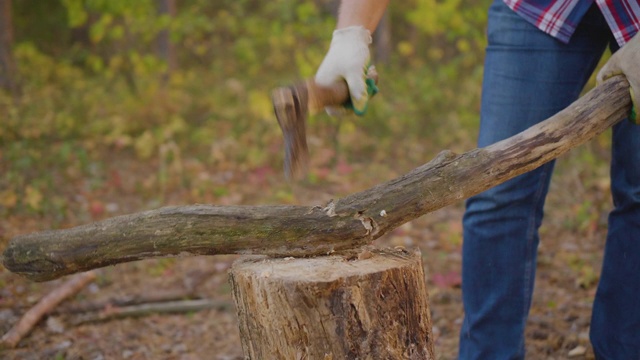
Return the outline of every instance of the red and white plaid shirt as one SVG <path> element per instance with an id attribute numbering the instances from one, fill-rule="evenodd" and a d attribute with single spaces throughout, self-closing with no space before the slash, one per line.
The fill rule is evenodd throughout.
<path id="1" fill-rule="evenodd" d="M 582 17 L 595 1 L 602 12 L 617 42 L 621 46 L 631 39 L 640 29 L 640 2 L 629 0 L 504 0 L 508 6 L 525 19 L 547 33 L 563 42 L 567 43 L 574 32 Z"/>

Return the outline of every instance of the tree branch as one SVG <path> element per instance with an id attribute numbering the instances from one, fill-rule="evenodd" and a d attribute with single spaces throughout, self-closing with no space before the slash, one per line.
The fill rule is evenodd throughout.
<path id="1" fill-rule="evenodd" d="M 517 135 L 484 148 L 475 149 L 460 155 L 444 150 L 433 160 L 400 177 L 331 203 L 325 207 L 285 206 L 229 206 L 195 205 L 180 207 L 169 207 L 117 217 L 69 229 L 42 232 L 18 236 L 11 240 L 1 259 L 6 269 L 37 281 L 51 280 L 64 275 L 128 261 L 163 256 L 231 254 L 262 254 L 278 256 L 310 256 L 361 246 L 413 219 L 478 193 L 539 166 L 584 143 L 626 117 L 631 107 L 627 80 L 618 75 L 592 90 L 561 112 Z"/>
<path id="2" fill-rule="evenodd" d="M 23 337 L 27 335 L 33 328 L 46 314 L 50 312 L 63 301 L 77 293 L 96 278 L 95 272 L 87 272 L 75 276 L 43 297 L 35 306 L 26 312 L 18 322 L 0 340 L 0 348 L 4 347 L 9 348 L 15 348 Z"/>

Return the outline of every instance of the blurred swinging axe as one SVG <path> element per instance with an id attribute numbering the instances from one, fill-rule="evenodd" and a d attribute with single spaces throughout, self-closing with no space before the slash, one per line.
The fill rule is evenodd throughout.
<path id="1" fill-rule="evenodd" d="M 284 137 L 285 153 L 284 167 L 286 179 L 294 179 L 300 177 L 306 173 L 309 157 L 306 136 L 306 122 L 309 115 L 314 114 L 329 106 L 339 106 L 345 104 L 350 98 L 349 90 L 346 81 L 337 82 L 331 86 L 325 87 L 318 85 L 312 77 L 303 81 L 290 86 L 276 88 L 272 92 L 272 100 L 276 117 L 281 128 Z M 374 66 L 370 66 L 366 76 L 377 84 L 378 76 Z"/>

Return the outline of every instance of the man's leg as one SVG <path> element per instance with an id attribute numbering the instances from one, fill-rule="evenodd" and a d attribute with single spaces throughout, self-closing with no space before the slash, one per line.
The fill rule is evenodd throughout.
<path id="1" fill-rule="evenodd" d="M 524 357 L 524 328 L 531 302 L 535 274 L 538 231 L 543 215 L 543 206 L 553 166 L 552 162 L 469 199 L 463 223 L 464 229 L 462 284 L 465 318 L 460 336 L 460 359 L 515 359 Z M 489 10 L 488 44 L 485 62 L 480 131 L 478 145 L 485 146 L 513 135 L 555 114 L 576 99 L 595 67 L 610 38 L 610 32 L 596 8 L 589 11 L 568 45 L 563 44 L 542 32 L 521 18 L 499 0 Z"/>
<path id="2" fill-rule="evenodd" d="M 591 327 L 591 339 L 598 359 L 640 359 L 640 127 L 625 121 L 614 127 L 611 171 L 612 191 L 615 208 L 610 214 L 608 233 L 601 276 L 594 303 Z"/>

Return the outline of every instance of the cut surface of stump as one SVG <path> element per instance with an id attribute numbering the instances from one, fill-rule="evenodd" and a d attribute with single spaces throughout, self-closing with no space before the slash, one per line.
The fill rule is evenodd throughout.
<path id="1" fill-rule="evenodd" d="M 358 255 L 349 256 L 337 255 L 309 258 L 244 258 L 235 262 L 229 274 L 237 309 L 243 350 L 247 359 L 434 359 L 433 342 L 428 297 L 420 252 L 392 249 L 380 250 L 365 250 Z"/>

